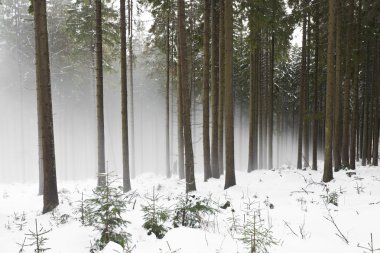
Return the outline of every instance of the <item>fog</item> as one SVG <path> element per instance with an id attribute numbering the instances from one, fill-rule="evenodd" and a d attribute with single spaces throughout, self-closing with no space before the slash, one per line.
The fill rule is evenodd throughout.
<path id="1" fill-rule="evenodd" d="M 37 111 L 34 54 L 34 38 L 33 25 L 30 17 L 18 15 L 16 30 L 0 25 L 0 69 L 0 182 L 38 182 L 38 150 Z M 90 66 L 76 65 L 63 61 L 59 50 L 50 53 L 56 163 L 58 180 L 75 180 L 97 177 L 97 156 L 95 85 L 94 69 Z M 131 154 L 131 170 L 135 170 L 137 175 L 147 173 L 165 174 L 165 71 L 163 66 L 157 66 L 156 58 L 165 57 L 156 52 L 150 53 L 144 51 L 143 34 L 137 34 L 140 40 L 135 49 L 136 58 L 134 66 L 134 146 L 132 142 L 131 93 L 129 79 L 129 129 L 130 151 L 134 151 L 134 160 Z M 108 171 L 115 171 L 120 175 L 122 170 L 120 80 L 118 60 L 113 63 L 113 70 L 106 72 L 104 80 L 105 138 L 106 162 Z M 286 119 L 279 136 L 277 128 L 278 123 L 275 115 L 273 145 L 273 167 L 296 164 L 297 122 Z M 246 104 L 242 106 L 236 101 L 235 106 L 235 162 L 237 170 L 246 170 L 248 163 L 248 133 L 249 117 Z M 198 92 L 191 110 L 192 130 L 196 172 L 203 172 L 202 123 L 202 115 L 201 92 Z M 175 82 L 170 95 L 170 160 L 171 170 L 176 174 L 177 146 L 177 116 Z M 49 22 L 49 36 L 51 47 L 56 46 L 57 41 L 56 26 L 55 22 Z"/>

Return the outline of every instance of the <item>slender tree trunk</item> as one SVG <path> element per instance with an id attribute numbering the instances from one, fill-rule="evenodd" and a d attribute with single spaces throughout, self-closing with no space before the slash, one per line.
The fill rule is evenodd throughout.
<path id="1" fill-rule="evenodd" d="M 135 135 L 134 106 L 134 84 L 133 79 L 134 81 L 133 74 L 133 2 L 132 0 L 128 0 L 128 10 L 129 16 L 128 14 L 129 23 L 128 21 L 129 27 L 128 26 L 129 46 L 129 65 L 130 89 L 131 95 L 130 93 L 131 105 L 131 113 L 130 117 L 131 121 L 130 123 L 131 127 L 131 152 L 130 156 L 131 160 L 131 177 L 134 178 L 136 174 L 135 160 Z"/>
<path id="2" fill-rule="evenodd" d="M 209 94 L 210 72 L 210 11 L 211 13 L 210 6 L 210 0 L 204 0 L 204 37 L 203 44 L 204 52 L 203 83 L 203 145 L 204 167 L 204 181 L 207 181 L 212 175 L 211 171 L 210 158 L 210 147 L 209 124 Z"/>
<path id="3" fill-rule="evenodd" d="M 370 54 L 369 56 L 370 50 L 369 51 L 370 46 L 370 43 L 368 39 L 366 46 L 366 56 L 367 54 L 366 65 L 367 70 L 366 73 L 366 83 L 364 84 L 363 99 L 363 128 L 362 133 L 363 131 L 363 138 L 362 136 L 363 141 L 362 148 L 362 166 L 366 166 L 367 164 L 368 144 L 369 116 L 368 114 L 370 101 L 369 103 L 369 95 L 370 89 L 368 86 L 370 85 L 369 80 L 369 70 Z"/>
<path id="4" fill-rule="evenodd" d="M 219 96 L 218 104 L 219 102 L 218 109 L 218 156 L 219 170 L 220 174 L 224 174 L 224 158 L 223 154 L 224 140 L 223 136 L 224 124 L 224 71 L 225 49 L 224 30 L 225 32 L 224 21 L 224 0 L 221 0 L 219 10 L 220 10 L 219 19 L 219 67 Z"/>
<path id="5" fill-rule="evenodd" d="M 226 160 L 226 164 L 225 189 L 226 189 L 236 184 L 235 174 L 234 157 L 234 139 L 233 98 L 233 9 L 232 0 L 225 0 L 225 117 L 226 129 L 225 133 L 226 139 L 226 147 L 225 152 Z"/>
<path id="6" fill-rule="evenodd" d="M 274 32 L 272 27 L 271 40 L 270 61 L 270 76 L 268 93 L 268 169 L 273 169 L 273 97 L 274 77 L 274 67 L 275 61 L 274 63 L 275 45 L 275 37 Z"/>
<path id="7" fill-rule="evenodd" d="M 182 83 L 183 85 L 182 76 L 182 65 L 181 54 L 179 54 L 178 59 L 178 74 L 177 95 L 177 108 L 178 124 L 177 122 L 178 130 L 178 171 L 179 179 L 185 179 L 184 162 L 184 140 L 183 121 L 184 123 L 183 114 L 183 105 L 182 88 L 183 90 Z M 178 48 L 179 46 L 179 38 L 178 40 Z"/>
<path id="8" fill-rule="evenodd" d="M 185 154 L 185 163 L 186 171 L 185 169 L 186 179 L 186 192 L 195 191 L 196 187 L 194 173 L 194 160 L 192 142 L 191 129 L 190 114 L 190 110 L 191 100 L 189 94 L 190 91 L 189 86 L 187 72 L 186 41 L 185 18 L 185 5 L 184 0 L 177 0 L 178 8 L 178 25 L 179 47 L 179 51 L 181 63 L 182 87 L 183 107 L 182 111 L 184 115 L 184 132 Z"/>
<path id="9" fill-rule="evenodd" d="M 318 164 L 317 166 L 318 150 L 318 118 L 317 116 L 319 111 L 318 108 L 318 86 L 319 78 L 318 80 L 319 74 L 319 28 L 320 22 L 319 5 L 318 1 L 315 1 L 316 5 L 315 26 L 315 42 L 314 61 L 315 59 L 314 88 L 313 113 L 314 114 L 313 127 L 313 161 L 312 168 L 313 170 L 317 170 Z"/>
<path id="10" fill-rule="evenodd" d="M 334 168 L 336 172 L 340 170 L 341 166 L 341 161 L 340 150 L 341 148 L 340 141 L 342 137 L 341 130 L 341 98 L 341 15 L 340 10 L 341 12 L 341 7 L 340 0 L 335 0 L 336 2 L 336 44 L 335 42 L 336 48 L 336 63 L 335 84 L 334 107 L 334 123 L 333 146 Z"/>
<path id="11" fill-rule="evenodd" d="M 130 176 L 129 165 L 129 152 L 128 129 L 128 117 L 127 80 L 127 75 L 126 42 L 126 21 L 125 0 L 120 0 L 120 39 L 121 51 L 120 55 L 121 63 L 121 102 L 122 110 L 121 108 L 122 118 L 122 149 L 123 171 L 123 188 L 124 192 L 128 192 L 131 188 Z"/>
<path id="12" fill-rule="evenodd" d="M 342 168 L 349 168 L 349 127 L 350 121 L 349 123 L 350 105 L 350 89 L 353 76 L 352 48 L 352 39 L 351 41 L 352 35 L 353 26 L 351 23 L 348 27 L 347 32 L 346 62 L 344 89 L 343 115 L 343 122 L 342 151 Z M 354 21 L 353 9 L 354 7 L 352 1 L 349 5 L 348 16 L 348 20 Z"/>
<path id="13" fill-rule="evenodd" d="M 379 35 L 377 35 L 376 39 L 375 54 L 374 75 L 373 95 L 374 97 L 374 105 L 373 109 L 374 113 L 374 125 L 373 132 L 374 130 L 373 139 L 373 164 L 374 166 L 378 166 L 378 161 L 379 139 L 379 96 L 380 74 L 380 50 Z"/>
<path id="14" fill-rule="evenodd" d="M 41 137 L 39 149 L 42 149 L 42 163 L 44 179 L 43 186 L 43 214 L 52 211 L 59 203 L 57 189 L 55 153 L 53 119 L 52 104 L 51 85 L 50 72 L 49 49 L 46 10 L 46 0 L 33 0 L 34 12 L 35 36 L 36 75 L 37 87 L 37 102 L 38 124 L 39 136 Z"/>
<path id="15" fill-rule="evenodd" d="M 257 169 L 258 163 L 257 140 L 257 112 L 256 108 L 257 100 L 257 91 L 256 89 L 257 85 L 256 80 L 257 82 L 256 74 L 257 76 L 256 70 L 257 66 L 257 58 L 254 52 L 258 51 L 251 48 L 250 59 L 250 102 L 249 107 L 250 105 L 249 116 L 249 141 L 248 164 L 248 172 L 250 172 Z"/>
<path id="16" fill-rule="evenodd" d="M 309 166 L 309 145 L 310 147 L 309 140 L 309 121 L 310 123 L 309 116 L 309 90 L 310 74 L 309 76 L 310 70 L 310 50 L 311 38 L 310 17 L 310 13 L 308 10 L 307 15 L 307 26 L 306 31 L 307 29 L 306 51 L 306 56 L 305 65 L 306 63 L 305 71 L 304 76 L 305 74 L 304 96 L 304 124 L 303 135 L 304 147 L 303 145 L 304 155 L 303 153 L 305 163 L 303 167 L 305 168 Z"/>
<path id="17" fill-rule="evenodd" d="M 103 94 L 103 64 L 102 33 L 102 5 L 101 0 L 95 0 L 96 12 L 96 84 L 97 118 L 97 127 L 98 149 L 98 186 L 105 186 L 105 172 L 106 174 L 105 165 L 105 147 L 104 124 L 104 117 Z"/>
<path id="18" fill-rule="evenodd" d="M 166 143 L 165 142 L 166 154 L 165 159 L 166 159 L 165 163 L 166 169 L 166 177 L 169 178 L 171 177 L 170 160 L 170 15 L 171 11 L 170 4 L 170 0 L 167 0 L 168 9 L 167 13 L 166 28 L 166 137 L 165 135 Z"/>
<path id="19" fill-rule="evenodd" d="M 303 141 L 304 123 L 305 103 L 304 105 L 305 100 L 304 98 L 305 94 L 306 78 L 306 26 L 307 21 L 306 16 L 306 14 L 304 14 L 303 21 L 303 33 L 302 31 L 303 36 L 302 43 L 302 53 L 301 74 L 300 96 L 299 117 L 298 139 L 298 152 L 297 165 L 297 169 L 303 169 L 302 163 L 303 161 L 302 145 Z"/>
<path id="20" fill-rule="evenodd" d="M 329 0 L 328 29 L 328 39 L 327 72 L 326 100 L 326 106 L 325 129 L 325 159 L 323 177 L 323 182 L 328 182 L 333 179 L 332 160 L 332 146 L 331 143 L 332 137 L 333 105 L 334 81 L 334 74 L 335 76 L 334 67 L 334 47 L 335 41 L 334 37 L 335 17 L 335 0 Z"/>
<path id="21" fill-rule="evenodd" d="M 211 45 L 211 62 L 212 60 L 211 69 L 211 97 L 212 117 L 211 152 L 211 162 L 212 178 L 219 178 L 220 176 L 219 168 L 218 149 L 218 103 L 219 91 L 218 72 L 219 68 L 218 55 L 218 32 L 219 26 L 218 21 L 219 17 L 219 13 L 218 9 L 219 5 L 219 0 L 211 0 L 211 18 L 212 22 L 211 27 L 212 40 Z"/>

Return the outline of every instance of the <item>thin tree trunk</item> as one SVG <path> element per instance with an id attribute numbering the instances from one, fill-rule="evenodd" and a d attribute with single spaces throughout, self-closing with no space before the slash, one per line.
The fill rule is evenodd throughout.
<path id="1" fill-rule="evenodd" d="M 165 161 L 166 171 L 166 177 L 169 178 L 171 177 L 170 160 L 170 15 L 171 11 L 170 4 L 170 0 L 167 0 L 168 9 L 167 13 L 166 34 L 166 135 L 165 137 L 166 141 L 165 145 L 166 151 Z"/>
<path id="2" fill-rule="evenodd" d="M 124 192 L 128 192 L 131 188 L 130 176 L 129 165 L 129 152 L 128 129 L 128 112 L 127 75 L 126 42 L 126 21 L 125 0 L 120 0 L 120 39 L 121 51 L 120 55 L 121 63 L 121 105 L 122 107 L 121 111 L 122 115 L 122 149 L 123 171 L 123 188 Z"/>
<path id="3" fill-rule="evenodd" d="M 219 102 L 218 109 L 218 153 L 219 173 L 222 174 L 224 173 L 224 158 L 223 154 L 224 140 L 223 136 L 224 124 L 224 70 L 225 46 L 224 33 L 225 29 L 224 24 L 224 0 L 220 0 L 219 27 L 219 67 L 219 89 L 218 104 Z"/>
<path id="4" fill-rule="evenodd" d="M 304 14 L 303 21 L 303 30 L 302 35 L 303 33 L 302 46 L 302 53 L 301 74 L 300 96 L 299 116 L 298 139 L 298 152 L 297 165 L 297 169 L 303 169 L 303 155 L 302 151 L 303 151 L 302 147 L 303 141 L 304 123 L 305 103 L 304 105 L 305 100 L 304 98 L 305 94 L 306 78 L 306 28 L 306 14 Z"/>
<path id="5" fill-rule="evenodd" d="M 219 0 L 211 0 L 211 23 L 212 21 L 211 28 L 212 39 L 211 46 L 211 62 L 212 60 L 211 69 L 211 97 L 212 117 L 211 152 L 211 162 L 212 178 L 219 178 L 220 176 L 219 168 L 218 149 L 218 96 L 219 89 L 218 76 L 219 65 L 218 58 L 218 31 L 219 27 L 218 20 L 219 16 L 218 8 L 219 4 Z"/>
<path id="6" fill-rule="evenodd" d="M 317 170 L 318 164 L 317 166 L 318 150 L 318 116 L 317 116 L 319 111 L 318 108 L 318 86 L 319 78 L 318 80 L 319 74 L 319 30 L 320 20 L 319 5 L 318 1 L 315 1 L 316 5 L 315 26 L 315 51 L 314 58 L 315 62 L 314 85 L 314 91 L 313 112 L 314 116 L 313 125 L 313 161 L 312 168 L 313 170 Z"/>
<path id="7" fill-rule="evenodd" d="M 106 174 L 105 165 L 105 147 L 104 124 L 104 117 L 103 94 L 103 64 L 102 33 L 102 5 L 101 0 L 95 0 L 96 10 L 96 84 L 97 118 L 97 127 L 98 149 L 98 186 L 104 186 L 106 182 L 105 181 L 105 172 Z"/>
<path id="8" fill-rule="evenodd" d="M 323 182 L 328 182 L 333 179 L 332 160 L 332 147 L 331 142 L 332 138 L 333 116 L 333 104 L 334 82 L 334 74 L 335 76 L 334 67 L 334 47 L 335 41 L 334 37 L 335 17 L 335 0 L 329 0 L 328 31 L 328 39 L 327 72 L 327 76 L 326 99 L 326 106 L 325 129 L 325 159 L 323 177 Z"/>
<path id="9" fill-rule="evenodd" d="M 178 59 L 178 73 L 177 94 L 177 108 L 178 124 L 177 122 L 178 130 L 178 171 L 179 179 L 185 179 L 184 162 L 184 140 L 183 121 L 184 123 L 183 114 L 183 105 L 182 88 L 183 90 L 182 83 L 183 85 L 182 76 L 182 65 L 181 54 L 179 54 Z M 179 38 L 178 40 L 178 48 L 179 46 Z"/>
<path id="10" fill-rule="evenodd" d="M 226 147 L 225 151 L 226 161 L 225 190 L 226 189 L 236 184 L 235 174 L 234 155 L 234 135 L 233 102 L 233 11 L 232 0 L 225 0 L 225 117 L 226 129 L 225 133 L 226 139 Z"/>
<path id="11" fill-rule="evenodd" d="M 211 171 L 210 158 L 210 147 L 209 124 L 209 93 L 210 71 L 210 11 L 211 13 L 210 6 L 210 0 L 204 0 L 204 38 L 203 42 L 204 54 L 203 80 L 203 145 L 204 167 L 204 181 L 207 181 L 212 175 Z"/>
<path id="12" fill-rule="evenodd" d="M 378 87 L 380 83 L 380 50 L 379 35 L 377 35 L 376 39 L 375 54 L 374 75 L 373 95 L 374 97 L 374 105 L 373 109 L 374 113 L 374 125 L 373 132 L 374 130 L 373 139 L 373 164 L 374 166 L 378 166 L 378 161 L 379 139 L 379 87 Z"/>
<path id="13" fill-rule="evenodd" d="M 341 166 L 341 160 L 340 151 L 341 147 L 340 142 L 342 136 L 340 131 L 341 127 L 341 68 L 341 15 L 340 10 L 341 12 L 341 7 L 340 0 L 335 0 L 336 2 L 336 41 L 335 45 L 336 49 L 336 64 L 335 83 L 334 106 L 334 123 L 333 146 L 334 168 L 335 172 L 339 171 Z"/>

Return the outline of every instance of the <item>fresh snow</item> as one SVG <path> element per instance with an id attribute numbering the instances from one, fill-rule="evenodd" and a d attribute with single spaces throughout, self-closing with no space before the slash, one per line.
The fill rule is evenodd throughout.
<path id="1" fill-rule="evenodd" d="M 169 179 L 151 174 L 145 174 L 132 181 L 132 186 L 137 194 L 135 207 L 122 215 L 130 222 L 126 231 L 132 235 L 131 244 L 132 253 L 235 253 L 250 252 L 238 239 L 240 235 L 231 230 L 232 207 L 237 219 L 244 220 L 243 212 L 248 201 L 252 202 L 255 208 L 260 208 L 266 225 L 270 224 L 278 244 L 270 248 L 268 252 L 279 253 L 309 252 L 307 253 L 368 252 L 357 245 L 368 247 L 371 232 L 375 248 L 380 248 L 380 167 L 363 167 L 359 167 L 350 178 L 345 170 L 335 173 L 333 181 L 327 184 L 321 183 L 322 173 L 309 170 L 303 171 L 285 167 L 280 169 L 255 171 L 251 173 L 237 172 L 236 176 L 238 185 L 223 191 L 224 177 L 203 182 L 203 174 L 197 174 L 197 195 L 212 198 L 220 207 L 230 200 L 232 206 L 225 209 L 219 208 L 219 212 L 213 216 L 205 217 L 209 224 L 202 229 L 195 229 L 182 227 L 170 229 L 163 239 L 156 239 L 154 235 L 148 235 L 142 226 L 143 222 L 142 204 L 146 203 L 144 196 L 152 193 L 153 189 L 162 196 L 160 204 L 171 206 L 174 202 L 164 200 L 184 193 L 185 185 L 184 180 Z M 96 180 L 70 182 L 59 182 L 59 192 L 60 204 L 54 213 L 42 215 L 42 197 L 36 195 L 37 184 L 0 184 L 0 253 L 19 252 L 20 246 L 16 243 L 22 243 L 28 230 L 34 230 L 36 218 L 40 227 L 53 230 L 46 235 L 47 239 L 46 247 L 51 248 L 48 252 L 66 253 L 78 253 L 89 252 L 90 243 L 99 236 L 99 232 L 95 231 L 90 227 L 84 227 L 78 220 L 78 215 L 74 211 L 83 193 L 85 197 L 90 195 Z M 327 195 L 327 188 L 329 193 L 334 192 L 338 193 L 338 206 L 330 204 L 326 205 L 323 196 Z M 123 252 L 120 246 L 110 242 L 102 253 Z M 341 232 L 348 240 L 348 245 L 338 236 L 339 232 L 328 219 L 330 213 Z M 68 223 L 61 224 L 57 218 L 68 215 Z M 20 231 L 21 217 L 25 215 L 25 224 Z M 33 247 L 27 247 L 24 252 L 33 252 Z"/>

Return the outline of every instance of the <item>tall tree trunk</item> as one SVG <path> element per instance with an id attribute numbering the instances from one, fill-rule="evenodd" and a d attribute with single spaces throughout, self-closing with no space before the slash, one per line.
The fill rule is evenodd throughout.
<path id="1" fill-rule="evenodd" d="M 204 181 L 207 181 L 212 175 L 211 171 L 210 158 L 210 147 L 209 124 L 209 93 L 210 71 L 210 14 L 211 10 L 210 9 L 210 0 L 204 0 L 204 38 L 203 42 L 204 54 L 203 81 L 203 145 L 204 167 Z"/>
<path id="2" fill-rule="evenodd" d="M 310 17 L 310 13 L 308 10 L 307 15 L 307 26 L 306 31 L 307 29 L 306 51 L 306 64 L 305 71 L 304 76 L 305 74 L 304 96 L 304 119 L 303 139 L 304 143 L 303 147 L 304 153 L 304 159 L 305 163 L 303 167 L 305 168 L 309 166 L 309 145 L 310 147 L 309 140 L 309 121 L 310 123 L 309 116 L 309 90 L 310 74 L 309 76 L 310 70 L 310 52 L 311 38 Z"/>
<path id="3" fill-rule="evenodd" d="M 184 164 L 184 133 L 183 128 L 184 130 L 183 108 L 182 85 L 183 83 L 182 78 L 182 65 L 181 54 L 179 54 L 178 59 L 178 73 L 177 94 L 177 108 L 178 124 L 177 122 L 178 130 L 178 171 L 179 179 L 184 179 L 185 177 Z M 179 42 L 179 37 L 178 40 L 178 48 L 180 43 Z"/>
<path id="4" fill-rule="evenodd" d="M 226 189 L 236 184 L 235 174 L 234 157 L 234 139 L 233 98 L 233 43 L 233 9 L 232 0 L 225 0 L 225 114 L 226 132 L 225 130 L 226 138 L 226 147 L 225 151 L 226 161 L 225 190 Z"/>
<path id="5" fill-rule="evenodd" d="M 302 163 L 303 159 L 303 152 L 302 145 L 303 141 L 304 123 L 305 103 L 304 105 L 305 100 L 304 97 L 305 97 L 306 75 L 306 22 L 307 24 L 306 14 L 304 14 L 303 19 L 303 29 L 302 35 L 303 33 L 302 46 L 302 53 L 301 74 L 300 96 L 299 117 L 298 138 L 298 152 L 297 165 L 297 169 L 303 169 Z"/>
<path id="6" fill-rule="evenodd" d="M 378 166 L 378 160 L 379 138 L 379 96 L 380 74 L 380 50 L 379 35 L 377 35 L 376 38 L 375 54 L 374 75 L 373 95 L 374 97 L 374 105 L 373 109 L 374 113 L 374 125 L 373 132 L 374 130 L 373 139 L 373 164 L 374 166 Z"/>
<path id="7" fill-rule="evenodd" d="M 123 188 L 124 192 L 131 190 L 130 174 L 129 167 L 129 152 L 128 129 L 128 117 L 127 80 L 127 75 L 126 42 L 126 21 L 125 0 L 120 0 L 120 39 L 121 51 L 120 55 L 121 63 L 121 102 L 122 110 L 121 108 L 122 118 L 122 149 L 123 171 Z"/>
<path id="8" fill-rule="evenodd" d="M 319 74 L 319 30 L 320 20 L 319 5 L 318 1 L 315 1 L 316 5 L 315 24 L 315 45 L 314 58 L 315 62 L 314 85 L 313 94 L 314 92 L 313 109 L 314 118 L 313 121 L 313 161 L 312 168 L 313 170 L 317 170 L 318 164 L 317 166 L 318 148 L 318 118 L 317 116 L 319 111 L 318 108 L 318 86 L 319 78 L 318 80 Z"/>
<path id="9" fill-rule="evenodd" d="M 219 23 L 218 25 L 219 13 L 218 9 L 219 7 L 219 0 L 211 0 L 211 32 L 212 36 L 211 49 L 211 62 L 212 60 L 211 69 L 211 97 L 212 117 L 211 152 L 211 162 L 212 178 L 219 178 L 220 176 L 219 168 L 218 149 L 218 101 L 219 97 L 218 90 L 219 92 L 218 72 L 219 68 L 218 53 L 219 49 L 218 48 L 218 35 Z"/>
<path id="10" fill-rule="evenodd" d="M 59 203 L 57 189 L 55 154 L 54 136 L 51 89 L 49 53 L 49 47 L 47 27 L 46 6 L 46 0 L 33 0 L 34 12 L 35 36 L 36 75 L 37 87 L 37 102 L 38 124 L 39 136 L 41 137 L 39 149 L 42 149 L 42 163 L 44 179 L 43 186 L 43 214 L 52 211 Z"/>
<path id="11" fill-rule="evenodd" d="M 128 20 L 129 20 L 128 24 L 129 48 L 128 46 L 129 52 L 129 70 L 130 84 L 131 112 L 130 118 L 131 122 L 130 121 L 131 128 L 131 152 L 130 156 L 131 160 L 131 177 L 134 178 L 136 174 L 135 161 L 135 135 L 134 106 L 134 84 L 133 79 L 134 81 L 133 74 L 133 2 L 132 0 L 128 0 Z"/>
<path id="12" fill-rule="evenodd" d="M 270 76 L 268 93 L 268 169 L 273 169 L 273 98 L 274 76 L 274 66 L 275 42 L 274 28 L 272 28 L 271 39 L 270 61 Z"/>
<path id="13" fill-rule="evenodd" d="M 224 174 L 224 158 L 223 154 L 224 140 L 223 136 L 224 124 L 224 71 L 225 49 L 224 30 L 225 32 L 224 21 L 224 0 L 221 0 L 219 8 L 220 12 L 219 17 L 219 67 L 219 96 L 218 104 L 219 102 L 218 109 L 218 156 L 219 170 L 220 174 Z"/>
<path id="14" fill-rule="evenodd" d="M 256 111 L 257 105 L 257 89 L 256 91 L 257 84 L 256 82 L 257 78 L 256 67 L 257 69 L 257 64 L 255 52 L 251 45 L 250 62 L 250 97 L 249 108 L 250 106 L 249 115 L 249 141 L 248 164 L 248 172 L 250 172 L 257 169 L 258 163 L 257 140 L 257 109 Z"/>
<path id="15" fill-rule="evenodd" d="M 353 76 L 352 48 L 352 39 L 351 41 L 352 35 L 353 26 L 354 25 L 350 24 L 346 32 L 347 36 L 346 58 L 345 75 L 344 90 L 343 113 L 343 121 L 342 128 L 343 126 L 342 147 L 342 168 L 349 168 L 349 127 L 350 121 L 349 123 L 350 105 L 350 89 Z M 353 7 L 354 9 L 353 2 L 349 3 L 348 17 L 347 21 L 348 20 L 354 21 Z"/>
<path id="16" fill-rule="evenodd" d="M 170 0 L 167 0 L 167 5 L 168 11 L 167 9 L 166 26 L 166 129 L 165 144 L 166 154 L 165 159 L 166 173 L 166 177 L 169 178 L 171 177 L 170 160 L 170 17 L 171 9 Z"/>
<path id="17" fill-rule="evenodd" d="M 341 7 L 340 0 L 335 0 L 336 2 L 336 41 L 335 45 L 336 51 L 336 65 L 335 83 L 334 106 L 334 123 L 333 146 L 334 168 L 336 172 L 340 170 L 341 164 L 341 160 L 340 151 L 341 147 L 340 142 L 342 136 L 341 131 L 341 105 L 341 15 L 340 10 L 341 12 Z"/>
<path id="18" fill-rule="evenodd" d="M 101 0 L 95 0 L 96 12 L 96 85 L 97 119 L 97 128 L 98 150 L 98 186 L 104 186 L 106 182 L 105 181 L 105 172 L 106 174 L 105 165 L 105 147 L 104 124 L 104 117 L 103 94 L 103 64 L 102 33 L 102 5 Z"/>
<path id="19" fill-rule="evenodd" d="M 325 129 L 325 157 L 323 177 L 323 182 L 328 182 L 333 179 L 332 160 L 332 147 L 331 142 L 332 138 L 333 116 L 333 104 L 334 82 L 334 74 L 335 76 L 334 67 L 334 47 L 335 41 L 334 37 L 335 17 L 335 0 L 329 0 L 328 25 L 328 41 L 327 64 L 327 75 L 326 98 L 326 106 Z"/>
<path id="20" fill-rule="evenodd" d="M 194 173 L 194 160 L 192 142 L 191 130 L 190 113 L 190 109 L 191 101 L 189 92 L 190 92 L 187 73 L 186 39 L 185 18 L 185 5 L 184 0 L 177 0 L 178 8 L 178 26 L 179 50 L 181 65 L 182 87 L 183 107 L 182 111 L 184 115 L 184 132 L 185 154 L 185 160 L 186 188 L 186 192 L 195 191 L 196 187 Z"/>
<path id="21" fill-rule="evenodd" d="M 366 82 L 364 83 L 363 98 L 363 115 L 362 113 L 363 121 L 363 131 L 362 129 L 363 134 L 362 141 L 363 139 L 362 150 L 362 166 L 366 166 L 367 164 L 368 145 L 369 115 L 368 110 L 369 112 L 370 97 L 369 99 L 370 93 L 369 95 L 370 90 L 369 86 L 370 86 L 369 80 L 370 70 L 369 72 L 370 52 L 370 44 L 369 40 L 367 40 L 366 45 L 366 53 L 367 57 L 366 62 Z"/>

